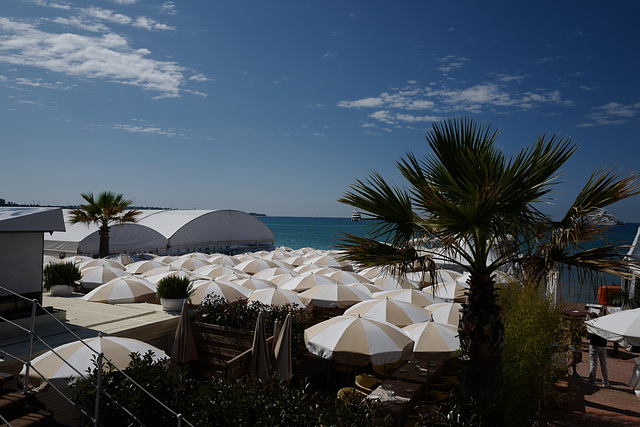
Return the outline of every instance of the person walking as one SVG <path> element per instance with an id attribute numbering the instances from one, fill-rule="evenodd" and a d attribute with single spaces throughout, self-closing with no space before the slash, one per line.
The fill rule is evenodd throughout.
<path id="1" fill-rule="evenodd" d="M 600 360 L 600 364 L 603 381 L 603 385 L 606 389 L 611 387 L 608 379 L 607 360 L 607 340 L 604 338 L 592 333 L 589 333 L 589 348 L 590 364 L 589 383 L 595 386 L 595 381 L 597 370 L 598 359 Z"/>

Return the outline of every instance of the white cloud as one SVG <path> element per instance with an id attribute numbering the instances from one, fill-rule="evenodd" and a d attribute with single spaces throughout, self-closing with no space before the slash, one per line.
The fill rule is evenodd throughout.
<path id="1" fill-rule="evenodd" d="M 171 15 L 177 15 L 178 11 L 176 10 L 175 5 L 173 1 L 168 1 L 164 3 L 163 3 L 160 8 L 160 12 L 163 13 Z"/>
<path id="2" fill-rule="evenodd" d="M 113 126 L 114 129 L 121 130 L 132 133 L 149 134 L 161 135 L 168 137 L 172 137 L 179 136 L 177 132 L 170 130 L 166 130 L 156 126 L 140 126 L 125 124 L 117 124 Z"/>
<path id="3" fill-rule="evenodd" d="M 139 0 L 110 0 L 113 1 L 115 3 L 123 5 L 130 5 L 134 4 Z"/>
<path id="4" fill-rule="evenodd" d="M 487 107 L 500 113 L 509 113 L 516 109 L 532 109 L 547 104 L 567 106 L 573 105 L 572 101 L 563 99 L 561 93 L 556 90 L 552 91 L 537 89 L 524 92 L 509 91 L 504 83 L 500 84 L 489 82 L 461 88 L 449 88 L 445 86 L 437 88 L 435 84 L 430 84 L 426 87 L 410 86 L 400 89 L 394 89 L 376 96 L 353 100 L 344 100 L 337 103 L 338 107 L 357 109 L 376 109 L 367 116 L 381 123 L 394 125 L 410 123 L 430 122 L 440 119 L 442 115 L 451 113 L 468 112 L 479 114 Z M 509 76 L 506 80 L 513 81 L 526 76 Z M 415 111 L 426 111 L 430 114 L 416 114 Z M 505 75 L 497 75 L 498 80 L 504 80 Z"/>
<path id="5" fill-rule="evenodd" d="M 342 101 L 338 102 L 338 107 L 353 108 L 373 108 L 381 106 L 385 102 L 381 98 L 375 97 L 369 97 L 371 98 L 366 98 L 354 101 Z"/>
<path id="6" fill-rule="evenodd" d="M 442 65 L 436 68 L 445 73 L 447 73 L 454 69 L 459 68 L 463 66 L 465 62 L 470 60 L 467 58 L 461 57 L 457 57 L 453 55 L 448 55 L 444 57 L 437 59 Z"/>
<path id="7" fill-rule="evenodd" d="M 65 2 L 58 2 L 42 0 L 31 0 L 28 2 L 35 4 L 39 6 L 54 8 L 56 9 L 69 10 L 71 9 L 71 6 Z"/>
<path id="8" fill-rule="evenodd" d="M 80 9 L 81 14 L 87 17 L 93 18 L 122 25 L 129 25 L 133 23 L 133 19 L 123 14 L 117 13 L 112 10 L 95 7 Z"/>
<path id="9" fill-rule="evenodd" d="M 624 124 L 637 117 L 640 116 L 640 102 L 631 104 L 623 104 L 615 102 L 611 102 L 602 106 L 592 108 L 592 113 L 588 114 L 587 117 L 589 121 L 579 124 L 578 127 L 586 127 L 608 125 L 617 125 Z"/>
<path id="10" fill-rule="evenodd" d="M 38 30 L 32 25 L 0 17 L 0 31 L 5 34 L 0 40 L 0 62 L 18 65 L 38 67 L 68 75 L 85 78 L 106 79 L 113 82 L 132 85 L 161 93 L 160 97 L 177 97 L 185 80 L 183 73 L 186 69 L 174 62 L 159 61 L 148 58 L 150 52 L 146 49 L 136 50 L 128 46 L 127 40 L 117 34 L 105 34 L 100 37 L 91 37 L 68 33 L 54 34 Z"/>
<path id="11" fill-rule="evenodd" d="M 101 23 L 88 21 L 76 16 L 68 18 L 58 17 L 54 18 L 50 21 L 61 25 L 67 26 L 76 27 L 86 31 L 95 32 L 104 32 L 108 31 L 108 27 Z"/>
<path id="12" fill-rule="evenodd" d="M 14 80 L 16 84 L 21 85 L 35 87 L 39 87 L 51 89 L 64 90 L 70 89 L 75 86 L 66 84 L 59 82 L 46 82 L 41 79 L 32 80 L 25 78 L 17 78 Z"/>
<path id="13" fill-rule="evenodd" d="M 205 75 L 201 74 L 197 74 L 192 76 L 188 79 L 193 81 L 202 82 L 209 81 L 209 80 Z"/>
<path id="14" fill-rule="evenodd" d="M 166 24 L 159 23 L 148 17 L 141 16 L 141 17 L 136 18 L 135 22 L 132 24 L 133 26 L 149 30 L 149 31 L 160 30 L 166 31 L 167 30 L 175 30 L 175 27 L 170 26 Z"/>

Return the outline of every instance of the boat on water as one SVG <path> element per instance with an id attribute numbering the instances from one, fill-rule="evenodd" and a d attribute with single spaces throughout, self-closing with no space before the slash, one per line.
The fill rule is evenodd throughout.
<path id="1" fill-rule="evenodd" d="M 361 221 L 361 215 L 360 213 L 356 208 L 352 213 L 351 221 L 356 221 L 354 222 Z"/>
<path id="2" fill-rule="evenodd" d="M 592 220 L 603 223 L 605 225 L 611 226 L 616 225 L 624 225 L 626 222 L 618 220 L 614 215 L 607 212 L 603 209 L 599 209 L 590 215 Z"/>

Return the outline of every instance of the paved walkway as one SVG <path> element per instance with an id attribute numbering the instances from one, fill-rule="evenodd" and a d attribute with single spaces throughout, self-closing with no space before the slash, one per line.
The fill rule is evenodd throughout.
<path id="1" fill-rule="evenodd" d="M 638 354 L 631 353 L 621 349 L 614 353 L 613 344 L 609 342 L 607 363 L 610 383 L 612 387 L 608 389 L 603 388 L 601 382 L 602 378 L 599 365 L 597 373 L 595 386 L 588 384 L 589 366 L 588 341 L 583 341 L 583 359 L 576 369 L 581 378 L 569 375 L 569 384 L 576 392 L 567 410 L 550 414 L 550 419 L 547 424 L 551 426 L 587 426 L 591 427 L 602 426 L 612 427 L 617 426 L 640 426 L 640 400 L 627 385 L 638 362 Z"/>

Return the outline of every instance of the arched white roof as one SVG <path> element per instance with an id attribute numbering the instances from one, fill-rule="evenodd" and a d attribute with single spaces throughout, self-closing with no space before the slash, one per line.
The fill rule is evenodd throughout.
<path id="1" fill-rule="evenodd" d="M 274 245 L 274 234 L 263 222 L 244 212 L 233 210 L 142 210 L 136 224 L 112 225 L 110 233 L 110 253 L 152 252 L 165 253 L 171 248 L 181 248 L 197 250 L 202 247 L 235 246 L 255 246 Z M 45 236 L 45 251 L 70 253 L 97 254 L 99 247 L 98 225 L 74 224 L 69 223 L 70 211 L 64 209 L 66 232 L 55 232 L 50 236 Z"/>

